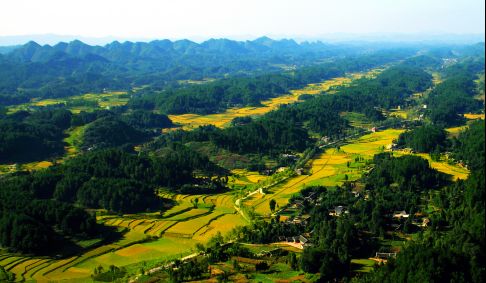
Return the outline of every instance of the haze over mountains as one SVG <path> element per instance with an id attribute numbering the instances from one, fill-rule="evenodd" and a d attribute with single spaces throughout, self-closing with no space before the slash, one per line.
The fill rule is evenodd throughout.
<path id="1" fill-rule="evenodd" d="M 449 33 L 370 33 L 366 34 L 346 33 L 330 33 L 321 35 L 309 36 L 305 36 L 297 35 L 293 36 L 285 35 L 269 35 L 267 36 L 275 39 L 292 38 L 298 42 L 311 41 L 320 41 L 332 43 L 369 42 L 397 42 L 452 43 L 463 44 L 484 41 L 484 33 L 457 34 Z M 30 35 L 8 35 L 0 36 L 0 46 L 11 46 L 22 45 L 30 41 L 34 41 L 42 45 L 47 44 L 54 45 L 60 42 L 68 42 L 78 40 L 90 45 L 104 45 L 116 41 L 150 42 L 158 38 L 130 37 L 117 37 L 113 36 L 93 37 L 78 35 L 39 34 L 38 34 Z M 247 40 L 251 41 L 259 37 L 258 36 L 248 35 L 234 35 L 236 36 L 226 37 L 235 40 L 243 41 Z M 186 37 L 192 41 L 200 43 L 208 40 L 208 37 L 198 36 Z M 214 38 L 221 38 L 225 36 L 214 36 Z M 179 39 L 172 39 L 171 40 L 176 41 Z"/>

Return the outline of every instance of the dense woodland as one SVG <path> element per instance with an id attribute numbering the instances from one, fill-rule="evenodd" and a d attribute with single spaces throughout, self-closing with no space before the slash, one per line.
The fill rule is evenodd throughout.
<path id="1" fill-rule="evenodd" d="M 427 100 L 428 106 L 428 115 L 432 123 L 444 126 L 453 126 L 465 123 L 465 118 L 460 115 L 461 113 L 476 112 L 484 108 L 484 105 L 479 101 L 473 98 L 477 93 L 475 89 L 474 78 L 473 76 L 466 76 L 468 73 L 462 73 L 460 74 L 449 78 L 437 86 L 430 94 Z"/>
<path id="2" fill-rule="evenodd" d="M 62 110 L 30 112 L 21 111 L 11 115 L 0 117 L 0 162 L 4 163 L 17 162 L 22 162 L 45 159 L 54 155 L 61 155 L 64 151 L 64 146 L 62 140 L 64 136 L 63 131 L 69 127 L 72 115 L 70 111 Z"/>
<path id="3" fill-rule="evenodd" d="M 425 126 L 418 127 L 402 134 L 398 137 L 397 145 L 401 147 L 407 147 L 421 153 L 440 152 L 446 147 L 446 142 L 447 134 L 444 128 L 439 127 L 432 125 L 423 125 Z"/>

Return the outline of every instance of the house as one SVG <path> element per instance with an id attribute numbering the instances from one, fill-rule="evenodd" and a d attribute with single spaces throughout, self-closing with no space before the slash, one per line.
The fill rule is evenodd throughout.
<path id="1" fill-rule="evenodd" d="M 285 158 L 291 159 L 295 160 L 299 158 L 295 155 L 291 154 L 282 154 L 282 157 Z"/>
<path id="2" fill-rule="evenodd" d="M 422 223 L 422 225 L 420 226 L 424 227 L 428 227 L 429 223 L 430 223 L 430 219 L 428 218 L 423 218 Z"/>
<path id="3" fill-rule="evenodd" d="M 303 206 L 302 202 L 297 201 L 291 205 L 290 208 L 293 209 L 299 209 L 303 207 Z"/>
<path id="4" fill-rule="evenodd" d="M 340 216 L 344 213 L 349 213 L 345 207 L 343 206 L 336 206 L 334 209 L 329 212 L 329 215 L 332 216 Z"/>
<path id="5" fill-rule="evenodd" d="M 296 217 L 291 221 L 295 224 L 301 224 L 302 223 L 302 219 L 300 217 Z"/>
<path id="6" fill-rule="evenodd" d="M 308 239 L 302 235 L 299 235 L 299 242 L 303 244 L 303 245 L 309 242 L 309 239 Z"/>
<path id="7" fill-rule="evenodd" d="M 372 127 L 371 130 L 371 132 L 375 133 L 376 131 L 377 133 L 377 128 L 376 127 Z"/>
<path id="8" fill-rule="evenodd" d="M 302 175 L 303 173 L 303 168 L 299 168 L 295 170 L 296 174 L 298 175 Z"/>
<path id="9" fill-rule="evenodd" d="M 396 257 L 396 253 L 390 253 L 380 252 L 376 252 L 375 254 L 375 258 L 382 259 L 388 259 L 392 257 Z"/>
<path id="10" fill-rule="evenodd" d="M 401 211 L 395 211 L 393 214 L 393 218 L 400 218 L 398 219 L 404 218 L 408 218 L 409 216 L 409 214 L 405 213 L 407 212 L 403 210 Z"/>
<path id="11" fill-rule="evenodd" d="M 391 143 L 393 144 L 388 144 L 386 147 L 387 150 L 393 150 L 397 149 L 397 144 L 395 143 Z"/>
<path id="12" fill-rule="evenodd" d="M 276 171 L 276 173 L 280 173 L 283 172 L 287 169 L 289 168 L 287 167 L 279 167 Z"/>

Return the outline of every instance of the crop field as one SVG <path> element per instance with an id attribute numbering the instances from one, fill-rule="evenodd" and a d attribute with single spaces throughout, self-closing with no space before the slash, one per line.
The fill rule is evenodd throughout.
<path id="1" fill-rule="evenodd" d="M 269 176 L 262 175 L 257 172 L 245 170 L 246 169 L 233 169 L 235 170 L 231 170 L 231 175 L 229 178 L 228 182 L 228 186 L 232 188 L 239 188 L 243 187 L 257 184 L 267 179 L 268 177 Z"/>
<path id="2" fill-rule="evenodd" d="M 479 119 L 483 120 L 485 119 L 485 115 L 484 113 L 480 114 L 476 114 L 468 113 L 463 116 L 467 119 L 471 120 L 475 120 Z"/>
<path id="3" fill-rule="evenodd" d="M 256 212 L 265 215 L 270 213 L 269 201 L 273 199 L 277 202 L 278 208 L 286 204 L 292 195 L 297 193 L 304 187 L 320 185 L 331 187 L 342 185 L 345 180 L 353 181 L 359 179 L 366 168 L 365 160 L 370 159 L 376 154 L 385 151 L 386 146 L 391 144 L 399 135 L 403 130 L 388 129 L 384 131 L 380 131 L 363 136 L 340 147 L 339 150 L 334 148 L 328 149 L 309 162 L 309 175 L 294 176 L 283 183 L 270 188 L 268 193 L 264 195 L 256 194 L 246 199 L 244 204 L 249 207 L 254 207 Z M 441 172 L 452 175 L 454 180 L 459 179 L 465 179 L 469 173 L 467 169 L 455 164 L 449 164 L 445 161 L 432 161 L 428 155 L 424 154 L 417 154 L 428 160 L 432 167 Z M 409 153 L 395 151 L 393 155 L 397 156 Z"/>
<path id="4" fill-rule="evenodd" d="M 430 75 L 432 75 L 432 82 L 434 86 L 435 86 L 441 83 L 442 81 L 442 80 L 441 76 L 439 72 L 434 72 Z"/>
<path id="5" fill-rule="evenodd" d="M 66 133 L 67 137 L 63 140 L 67 145 L 65 146 L 65 150 L 67 154 L 67 156 L 74 156 L 78 151 L 79 153 L 79 146 L 81 145 L 82 141 L 82 137 L 84 133 L 86 126 L 79 126 L 67 130 Z"/>
<path id="6" fill-rule="evenodd" d="M 225 214 L 219 211 L 215 211 L 210 214 L 200 217 L 195 218 L 190 220 L 184 221 L 179 222 L 164 232 L 167 236 L 188 238 L 192 238 L 195 234 L 197 232 L 213 220 Z"/>
<path id="7" fill-rule="evenodd" d="M 432 168 L 433 168 L 441 172 L 451 175 L 453 180 L 457 180 L 459 179 L 466 180 L 469 174 L 469 170 L 459 165 L 455 164 L 448 164 L 447 161 L 432 161 L 429 155 L 425 154 L 419 154 L 421 157 L 428 160 Z"/>
<path id="8" fill-rule="evenodd" d="M 361 113 L 353 112 L 342 112 L 341 114 L 340 112 L 340 116 L 349 121 L 349 122 L 352 127 L 368 129 L 372 127 L 373 127 L 373 125 L 365 115 Z"/>
<path id="9" fill-rule="evenodd" d="M 101 265 L 106 268 L 110 265 L 124 266 L 150 260 L 161 260 L 165 258 L 177 257 L 191 252 L 196 243 L 206 242 L 219 231 L 224 234 L 237 226 L 247 224 L 239 214 L 235 214 L 233 199 L 231 194 L 209 195 L 167 195 L 163 196 L 175 199 L 179 199 L 178 204 L 164 213 L 161 218 L 150 214 L 145 215 L 103 216 L 98 217 L 98 221 L 110 226 L 128 229 L 121 239 L 108 245 L 104 245 L 91 249 L 80 255 L 64 259 L 43 258 L 18 256 L 7 254 L 0 254 L 0 264 L 15 273 L 19 279 L 34 279 L 39 281 L 75 279 L 81 281 L 86 280 L 92 273 L 95 267 Z M 191 203 L 196 197 L 200 200 L 197 208 Z M 148 241 L 148 236 L 157 237 Z"/>
<path id="10" fill-rule="evenodd" d="M 390 116 L 399 117 L 397 118 L 407 119 L 409 115 L 409 113 L 407 111 L 398 109 L 392 109 L 389 114 Z"/>
<path id="11" fill-rule="evenodd" d="M 40 161 L 38 162 L 32 162 L 20 165 L 23 170 L 33 171 L 36 170 L 44 169 L 49 167 L 53 165 L 53 163 L 49 161 Z"/>
<path id="12" fill-rule="evenodd" d="M 372 77 L 382 71 L 382 69 L 375 69 L 365 73 L 356 73 L 350 74 L 346 77 L 335 78 L 316 84 L 311 84 L 299 90 L 292 90 L 290 94 L 284 95 L 270 99 L 261 103 L 264 106 L 258 107 L 253 107 L 231 108 L 222 113 L 206 115 L 189 114 L 175 115 L 169 115 L 169 118 L 175 123 L 180 125 L 183 129 L 188 130 L 196 128 L 205 125 L 213 125 L 221 128 L 227 126 L 235 117 L 254 116 L 260 116 L 278 108 L 280 105 L 295 103 L 299 101 L 299 96 L 303 94 L 317 95 L 323 92 L 333 93 L 333 92 L 337 87 L 349 85 L 353 80 L 365 77 Z"/>
<path id="13" fill-rule="evenodd" d="M 269 193 L 265 195 L 257 194 L 246 200 L 245 205 L 250 207 L 254 207 L 256 212 L 266 215 L 270 214 L 269 200 L 274 199 L 279 207 L 287 204 L 289 198 L 294 194 L 298 193 L 302 188 L 310 186 L 320 185 L 333 187 L 341 184 L 346 180 L 352 181 L 358 179 L 361 175 L 365 166 L 364 159 L 371 159 L 373 155 L 380 152 L 404 131 L 400 130 L 388 129 L 390 130 L 380 131 L 363 136 L 337 149 L 333 148 L 328 149 L 310 161 L 307 165 L 310 168 L 309 175 L 303 175 L 292 177 L 285 182 L 270 188 Z M 360 161 L 356 161 L 359 156 Z"/>
<path id="14" fill-rule="evenodd" d="M 196 235 L 192 238 L 204 242 L 206 242 L 215 235 L 219 232 L 224 235 L 229 232 L 233 229 L 238 226 L 243 226 L 249 224 L 238 214 L 226 214 L 209 223 L 209 224 L 195 234 Z"/>
<path id="15" fill-rule="evenodd" d="M 363 136 L 359 138 L 359 139 L 341 147 L 341 150 L 347 153 L 358 154 L 366 158 L 370 159 L 376 154 L 383 151 L 387 145 L 393 144 L 393 140 L 397 139 L 400 134 L 404 130 L 394 129 L 386 129 L 388 130 L 380 131 Z"/>
<path id="16" fill-rule="evenodd" d="M 356 266 L 355 272 L 362 273 L 366 273 L 372 271 L 372 270 L 376 263 L 376 261 L 369 259 L 352 259 L 351 262 L 352 265 Z"/>
<path id="17" fill-rule="evenodd" d="M 440 161 L 433 161 L 429 154 L 417 153 L 416 155 L 428 160 L 430 166 L 440 172 L 451 175 L 453 180 L 457 180 L 460 179 L 465 180 L 469 174 L 469 170 L 462 166 L 458 164 L 449 164 L 446 159 L 445 161 L 442 157 Z M 405 155 L 410 153 L 402 151 L 394 151 L 394 156 L 398 156 Z"/>
<path id="18" fill-rule="evenodd" d="M 449 137 L 457 137 L 461 131 L 465 130 L 468 127 L 466 126 L 457 126 L 459 127 L 446 128 L 446 130 L 448 134 Z"/>
<path id="19" fill-rule="evenodd" d="M 9 107 L 8 108 L 8 113 L 13 113 L 22 110 L 27 110 L 32 108 L 58 105 L 63 104 L 73 113 L 78 113 L 82 111 L 92 111 L 98 109 L 107 109 L 111 107 L 122 106 L 128 103 L 130 96 L 126 92 L 118 91 L 114 91 L 116 92 L 100 93 L 96 94 L 92 93 L 64 98 L 33 100 L 30 102 Z"/>
<path id="20" fill-rule="evenodd" d="M 70 279 L 82 281 L 90 276 L 94 268 L 101 265 L 106 268 L 112 264 L 119 266 L 133 265 L 144 261 L 159 260 L 190 254 L 197 243 L 205 243 L 218 232 L 225 234 L 237 226 L 246 225 L 246 220 L 239 214 L 235 213 L 234 205 L 235 199 L 234 194 L 229 193 L 210 195 L 194 195 L 174 194 L 167 192 L 160 196 L 174 200 L 178 204 L 161 214 L 145 214 L 121 216 L 102 216 L 97 220 L 108 225 L 128 229 L 121 239 L 111 244 L 98 247 L 90 250 L 81 255 L 64 259 L 21 257 L 7 254 L 0 255 L 0 264 L 17 274 L 17 278 L 38 280 L 42 281 Z M 382 151 L 403 131 L 391 129 L 372 133 L 350 141 L 339 148 L 329 148 L 312 159 L 305 165 L 308 175 L 297 175 L 269 188 L 267 194 L 256 193 L 244 201 L 245 206 L 254 208 L 256 212 L 267 216 L 270 212 L 269 203 L 270 199 L 275 199 L 279 207 L 286 205 L 289 198 L 306 186 L 321 185 L 331 187 L 342 184 L 346 180 L 357 180 L 366 168 L 365 160 Z M 233 170 L 235 177 L 230 181 L 235 187 L 270 182 L 270 177 L 243 170 Z M 451 175 L 456 179 L 464 179 L 469 172 L 464 168 L 443 161 L 437 162 L 431 161 L 429 155 L 420 155 L 430 161 L 432 167 Z M 369 268 L 369 262 L 357 262 L 357 272 L 366 272 Z M 393 155 L 408 154 L 408 153 L 395 151 Z M 194 201 L 197 197 L 199 206 L 194 208 Z M 147 236 L 155 236 L 152 240 L 147 240 Z"/>

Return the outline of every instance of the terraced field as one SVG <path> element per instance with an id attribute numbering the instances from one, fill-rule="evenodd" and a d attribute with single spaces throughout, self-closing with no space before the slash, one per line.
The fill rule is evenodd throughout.
<path id="1" fill-rule="evenodd" d="M 234 206 L 235 196 L 230 193 L 211 195 L 190 195 L 162 193 L 163 197 L 175 200 L 178 204 L 161 214 L 146 214 L 119 216 L 100 216 L 99 221 L 107 225 L 127 229 L 122 239 L 111 244 L 92 249 L 81 255 L 64 259 L 34 258 L 6 254 L 0 255 L 0 264 L 17 275 L 18 280 L 37 280 L 41 281 L 70 279 L 81 282 L 88 279 L 94 268 L 100 265 L 107 267 L 112 264 L 124 266 L 152 260 L 161 260 L 189 254 L 193 251 L 195 244 L 206 242 L 219 231 L 224 234 L 236 227 L 247 223 L 241 215 L 236 213 Z M 366 135 L 351 141 L 339 148 L 329 148 L 307 163 L 308 175 L 297 175 L 269 188 L 269 192 L 265 194 L 256 193 L 244 200 L 244 205 L 254 207 L 256 212 L 265 215 L 270 213 L 269 200 L 274 198 L 279 206 L 285 205 L 290 197 L 306 186 L 317 185 L 334 186 L 342 184 L 346 180 L 357 180 L 366 168 L 365 160 L 382 151 L 403 131 L 391 129 Z M 430 161 L 432 167 L 461 179 L 467 176 L 467 170 L 457 165 L 448 164 L 444 161 L 438 162 L 431 161 L 429 155 L 420 155 Z M 267 183 L 271 179 L 252 172 L 237 171 L 241 176 L 231 182 L 248 184 Z M 394 151 L 394 155 L 409 154 L 405 152 Z M 197 209 L 193 203 L 197 197 L 198 201 Z M 149 236 L 154 238 L 148 241 Z"/>
<path id="2" fill-rule="evenodd" d="M 101 216 L 98 220 L 109 226 L 127 230 L 121 239 L 113 243 L 94 248 L 81 255 L 63 259 L 18 256 L 13 254 L 0 254 L 0 264 L 17 275 L 18 281 L 35 279 L 39 281 L 58 280 L 83 281 L 88 280 L 94 268 L 100 265 L 107 267 L 112 264 L 119 266 L 133 265 L 144 261 L 168 259 L 191 253 L 197 243 L 205 243 L 219 231 L 224 234 L 238 226 L 247 224 L 246 220 L 235 210 L 236 193 L 228 193 L 212 195 L 196 195 L 174 194 L 167 192 L 160 196 L 175 200 L 178 204 L 161 214 L 147 214 L 116 216 Z M 270 214 L 269 201 L 275 199 L 279 207 L 287 204 L 289 198 L 305 187 L 315 185 L 335 186 L 340 185 L 346 180 L 357 180 L 366 168 L 365 160 L 372 158 L 374 154 L 381 152 L 403 131 L 390 129 L 373 133 L 351 141 L 339 148 L 329 148 L 307 163 L 308 174 L 295 176 L 269 188 L 269 192 L 265 194 L 256 193 L 245 199 L 244 205 L 255 208 L 256 212 L 265 215 Z M 365 74 L 352 74 L 345 78 L 339 78 L 318 84 L 312 84 L 301 90 L 294 90 L 288 95 L 266 101 L 263 107 L 248 107 L 237 109 L 230 109 L 224 113 L 204 116 L 192 115 L 179 115 L 170 117 L 177 123 L 188 129 L 207 124 L 223 127 L 236 117 L 251 115 L 255 116 L 264 114 L 283 104 L 297 102 L 300 95 L 305 93 L 315 95 L 322 92 L 332 93 L 339 87 L 349 84 L 355 79 L 365 76 L 374 76 L 381 70 L 375 70 Z M 234 170 L 228 184 L 235 189 L 272 183 L 271 177 L 244 170 Z M 444 162 L 432 162 L 427 154 L 422 156 L 431 162 L 431 166 L 452 175 L 456 178 L 464 178 L 469 173 L 464 168 Z M 70 146 L 67 151 L 75 154 L 76 146 L 74 142 L 76 136 L 83 132 L 81 128 L 71 129 L 71 140 L 66 140 Z M 107 100 L 97 102 L 99 107 L 109 106 Z M 112 103 L 124 103 L 113 98 Z M 38 164 L 35 166 L 49 166 L 49 164 Z M 38 103 L 52 103 L 46 100 Z M 194 203 L 198 199 L 197 207 Z"/>
<path id="3" fill-rule="evenodd" d="M 249 171 L 248 171 L 244 169 L 235 169 L 231 171 L 232 175 L 229 178 L 228 185 L 232 188 L 240 188 L 242 187 L 254 185 L 259 183 L 267 179 L 268 177 L 269 176 L 262 175 L 257 172 Z"/>

